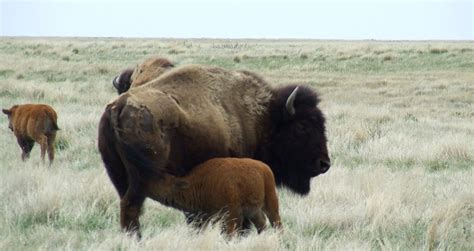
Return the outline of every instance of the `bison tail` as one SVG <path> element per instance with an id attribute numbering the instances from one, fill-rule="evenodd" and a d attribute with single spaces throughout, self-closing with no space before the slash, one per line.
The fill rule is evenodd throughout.
<path id="1" fill-rule="evenodd" d="M 115 133 L 111 121 L 111 110 L 109 105 L 105 111 L 101 118 L 99 125 L 98 140 L 98 148 L 108 175 L 121 198 L 125 196 L 125 194 L 128 189 L 129 183 L 127 171 L 118 151 L 117 151 Z"/>

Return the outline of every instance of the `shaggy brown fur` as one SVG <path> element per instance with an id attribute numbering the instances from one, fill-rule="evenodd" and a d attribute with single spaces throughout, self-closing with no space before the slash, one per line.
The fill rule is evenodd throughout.
<path id="1" fill-rule="evenodd" d="M 174 67 L 174 65 L 167 59 L 159 57 L 153 57 L 147 59 L 139 65 L 134 69 L 126 69 L 120 74 L 114 78 L 113 83 L 119 94 L 120 94 L 126 91 L 130 88 L 142 85 L 158 77 L 166 71 Z"/>
<path id="2" fill-rule="evenodd" d="M 164 204 L 189 213 L 200 215 L 205 222 L 216 215 L 225 216 L 225 227 L 227 234 L 232 235 L 242 228 L 244 218 L 249 219 L 255 226 L 259 233 L 265 228 L 267 216 L 272 226 L 281 229 L 281 223 L 278 206 L 278 199 L 273 174 L 270 168 L 262 162 L 246 158 L 214 158 L 203 163 L 194 168 L 189 174 L 183 177 L 178 177 L 166 174 L 164 178 L 152 183 L 148 183 L 147 192 L 150 197 L 163 202 Z"/>
<path id="3" fill-rule="evenodd" d="M 144 200 L 147 196 L 143 189 L 167 173 L 183 176 L 187 174 L 198 164 L 215 157 L 248 157 L 261 160 L 269 165 L 274 173 L 277 184 L 286 186 L 295 192 L 304 195 L 310 191 L 310 179 L 329 170 L 330 163 L 326 143 L 324 118 L 317 106 L 319 100 L 312 89 L 301 86 L 298 91 L 294 85 L 275 89 L 254 73 L 243 71 L 229 71 L 221 68 L 197 65 L 187 65 L 168 70 L 155 79 L 143 85 L 132 88 L 107 106 L 99 126 L 99 150 L 110 178 L 121 198 L 121 226 L 130 231 L 139 230 L 138 216 Z"/>
<path id="4" fill-rule="evenodd" d="M 36 141 L 41 147 L 41 157 L 43 161 L 47 150 L 50 163 L 51 164 L 54 159 L 54 143 L 56 135 L 56 131 L 59 130 L 57 123 L 57 115 L 53 108 L 47 105 L 41 104 L 25 104 L 23 105 L 15 105 L 9 109 L 2 109 L 3 113 L 7 115 L 9 120 L 9 128 L 13 131 L 22 150 L 22 160 L 26 160 L 29 156 L 29 155 Z"/>

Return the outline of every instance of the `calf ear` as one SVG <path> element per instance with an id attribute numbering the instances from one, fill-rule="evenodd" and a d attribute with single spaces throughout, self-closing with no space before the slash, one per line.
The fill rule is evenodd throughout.
<path id="1" fill-rule="evenodd" d="M 7 109 L 2 109 L 2 112 L 7 115 L 11 115 L 11 111 Z"/>
<path id="2" fill-rule="evenodd" d="M 179 180 L 175 182 L 175 187 L 178 189 L 187 189 L 189 186 L 189 182 L 181 180 Z"/>

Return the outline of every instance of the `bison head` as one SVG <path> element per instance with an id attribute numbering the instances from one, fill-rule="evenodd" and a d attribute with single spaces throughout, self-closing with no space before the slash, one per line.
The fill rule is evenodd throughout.
<path id="1" fill-rule="evenodd" d="M 125 70 L 113 79 L 113 86 L 117 89 L 118 93 L 119 94 L 120 94 L 127 91 L 130 88 L 131 84 L 131 76 L 133 72 L 133 69 L 127 69 Z"/>
<path id="2" fill-rule="evenodd" d="M 310 191 L 310 182 L 311 178 L 324 173 L 330 168 L 330 160 L 327 147 L 327 139 L 325 133 L 325 119 L 322 113 L 317 106 L 319 99 L 317 95 L 311 88 L 303 86 L 298 87 L 294 86 L 286 86 L 275 90 L 270 109 L 270 114 L 273 126 L 268 147 L 264 161 L 268 163 L 272 168 L 277 184 L 286 186 L 298 194 L 305 195 Z"/>
<path id="3" fill-rule="evenodd" d="M 135 69 L 126 69 L 120 74 L 114 78 L 113 83 L 119 94 L 127 91 L 130 87 L 134 87 L 142 85 L 158 77 L 166 71 L 174 66 L 170 61 L 164 58 L 157 57 L 153 57 L 146 60 L 142 63 L 138 65 Z"/>

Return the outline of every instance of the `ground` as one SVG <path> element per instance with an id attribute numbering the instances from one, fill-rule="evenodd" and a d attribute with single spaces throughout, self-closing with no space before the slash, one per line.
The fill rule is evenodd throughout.
<path id="1" fill-rule="evenodd" d="M 24 103 L 45 103 L 54 107 L 58 113 L 57 156 L 51 167 L 40 162 L 39 145 L 35 146 L 28 161 L 21 162 L 21 151 L 8 127 L 7 116 L 0 117 L 0 250 L 73 249 L 213 249 L 300 250 L 437 249 L 474 250 L 474 42 L 429 42 L 330 41 L 310 40 L 214 40 L 47 38 L 4 38 L 0 40 L 0 107 L 5 108 Z M 98 122 L 106 104 L 117 96 L 110 81 L 123 69 L 134 66 L 153 54 L 169 58 L 177 65 L 198 63 L 257 72 L 274 85 L 302 83 L 313 86 L 321 95 L 321 107 L 327 119 L 328 136 L 332 167 L 327 173 L 312 180 L 311 194 L 303 198 L 284 189 L 278 190 L 284 232 L 267 231 L 260 235 L 253 233 L 245 238 L 226 241 L 215 227 L 198 234 L 186 225 L 182 214 L 150 200 L 146 200 L 144 213 L 141 217 L 143 236 L 141 243 L 123 234 L 119 228 L 119 199 L 106 174 L 97 149 Z"/>

